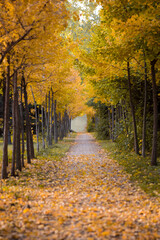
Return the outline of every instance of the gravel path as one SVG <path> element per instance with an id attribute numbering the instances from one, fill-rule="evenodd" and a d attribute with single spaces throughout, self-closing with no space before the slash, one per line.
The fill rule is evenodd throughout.
<path id="1" fill-rule="evenodd" d="M 87 154 L 85 155 L 92 154 L 98 154 L 99 149 L 100 150 L 99 146 L 95 143 L 95 140 L 92 135 L 88 134 L 82 134 L 78 135 L 78 136 L 75 141 L 76 145 L 73 146 L 70 150 L 69 154 L 72 155 L 78 155 L 76 156 Z"/>

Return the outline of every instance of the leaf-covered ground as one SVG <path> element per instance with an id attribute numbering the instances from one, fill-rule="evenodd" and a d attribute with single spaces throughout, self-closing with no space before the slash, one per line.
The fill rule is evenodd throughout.
<path id="1" fill-rule="evenodd" d="M 151 198 L 131 182 L 120 166 L 116 162 L 109 158 L 105 152 L 94 142 L 92 137 L 88 134 L 82 134 L 78 136 L 77 144 L 73 145 L 69 153 L 60 161 L 54 161 L 54 159 L 38 159 L 34 160 L 34 165 L 28 166 L 20 178 L 7 180 L 3 185 L 3 191 L 0 195 L 0 239 L 27 239 L 25 240 L 40 239 L 44 240 L 51 239 L 87 240 L 96 239 L 142 239 L 160 239 L 160 201 L 155 198 Z"/>

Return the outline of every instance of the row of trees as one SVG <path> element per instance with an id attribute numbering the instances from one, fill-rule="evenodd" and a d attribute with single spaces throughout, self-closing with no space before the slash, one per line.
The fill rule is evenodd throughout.
<path id="1" fill-rule="evenodd" d="M 0 2 L 0 75 L 0 92 L 3 96 L 3 138 L 4 142 L 3 147 L 2 178 L 6 178 L 8 174 L 8 134 L 10 129 L 13 139 L 13 145 L 12 160 L 11 175 L 15 177 L 15 169 L 21 170 L 24 165 L 24 157 L 25 143 L 26 141 L 27 162 L 31 164 L 31 159 L 35 157 L 33 141 L 33 132 L 35 128 L 37 140 L 37 149 L 39 152 L 39 136 L 42 136 L 43 147 L 45 147 L 45 138 L 47 145 L 52 145 L 52 136 L 54 139 L 55 143 L 66 135 L 70 128 L 70 118 L 83 110 L 83 104 L 80 104 L 79 109 L 76 109 L 76 105 L 79 100 L 79 94 L 82 90 L 81 85 L 81 80 L 78 75 L 77 71 L 73 70 L 73 58 L 69 52 L 73 45 L 64 39 L 63 32 L 67 26 L 67 22 L 70 16 L 70 13 L 66 6 L 66 1 L 62 0 L 30 1 L 13 1 L 9 0 Z M 34 113 L 30 112 L 29 103 L 34 104 Z M 31 115 L 35 116 L 35 123 L 31 125 Z M 10 102 L 12 102 L 12 107 L 8 107 Z"/>
<path id="2" fill-rule="evenodd" d="M 94 101 L 94 106 L 99 116 L 100 106 L 104 104 L 108 110 L 107 118 L 110 135 L 113 140 L 122 141 L 124 145 L 132 146 L 138 155 L 140 152 L 140 143 L 142 146 L 142 153 L 145 157 L 145 149 L 150 150 L 151 140 L 152 144 L 151 165 L 157 165 L 158 124 L 159 113 L 158 108 L 159 70 L 160 47 L 159 42 L 159 28 L 160 20 L 159 16 L 160 4 L 156 1 L 152 1 L 146 0 L 142 1 L 122 0 L 106 1 L 100 0 L 96 2 L 101 4 L 100 16 L 99 20 L 92 14 L 84 21 L 80 22 L 77 35 L 82 45 L 79 50 L 75 64 L 82 73 L 83 78 L 86 80 L 86 87 L 88 95 L 89 105 L 92 98 Z M 90 9 L 94 9 L 93 14 L 97 6 L 95 2 L 86 2 L 87 6 L 90 6 Z M 82 39 L 85 35 L 88 41 Z M 78 35 L 81 31 L 81 39 Z M 114 113 L 121 111 L 118 115 Z M 151 128 L 153 129 L 151 138 Z M 73 39 L 75 38 L 75 34 L 73 34 Z M 112 115 L 112 124 L 110 120 Z M 113 138 L 114 131 L 116 132 Z"/>

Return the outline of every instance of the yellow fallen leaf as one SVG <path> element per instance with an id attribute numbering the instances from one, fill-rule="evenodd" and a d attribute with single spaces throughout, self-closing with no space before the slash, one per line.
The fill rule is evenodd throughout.
<path id="1" fill-rule="evenodd" d="M 25 208 L 23 211 L 24 214 L 28 212 L 29 212 L 29 208 Z"/>
<path id="2" fill-rule="evenodd" d="M 110 235 L 110 231 L 108 230 L 103 232 L 102 231 L 102 236 L 109 236 Z"/>

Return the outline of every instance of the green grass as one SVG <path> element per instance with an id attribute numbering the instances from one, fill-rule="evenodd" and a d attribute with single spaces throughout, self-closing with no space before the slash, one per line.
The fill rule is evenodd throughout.
<path id="1" fill-rule="evenodd" d="M 4 139 L 0 138 L 0 163 L 2 161 L 3 155 L 3 140 Z M 8 159 L 10 163 L 12 160 L 12 144 L 11 144 L 9 145 L 8 146 Z"/>
<path id="2" fill-rule="evenodd" d="M 141 156 L 137 155 L 133 152 L 128 152 L 118 148 L 116 144 L 109 140 L 98 140 L 98 141 L 102 147 L 103 148 L 108 152 L 110 157 L 118 162 L 123 167 L 126 172 L 130 174 L 130 179 L 138 184 L 144 191 L 152 196 L 159 196 L 160 198 L 160 161 L 158 158 L 158 166 L 151 166 L 150 162 L 151 160 L 149 155 L 145 159 Z"/>
<path id="3" fill-rule="evenodd" d="M 60 141 L 56 144 L 53 143 L 53 145 L 44 149 L 42 149 L 42 142 L 40 142 L 40 150 L 38 154 L 36 147 L 37 146 L 35 141 L 34 143 L 35 155 L 35 157 L 41 159 L 45 159 L 59 161 L 65 154 L 69 149 L 76 136 L 76 133 L 70 133 L 67 138 L 66 136 L 63 140 L 64 141 Z M 3 140 L 1 137 L 0 142 L 0 173 L 1 171 L 1 165 L 3 154 Z M 8 147 L 9 165 L 8 169 L 10 169 L 11 165 L 12 157 L 12 145 L 9 145 Z M 25 163 L 26 161 L 26 150 L 25 152 Z M 35 137 L 34 139 L 36 139 Z"/>

